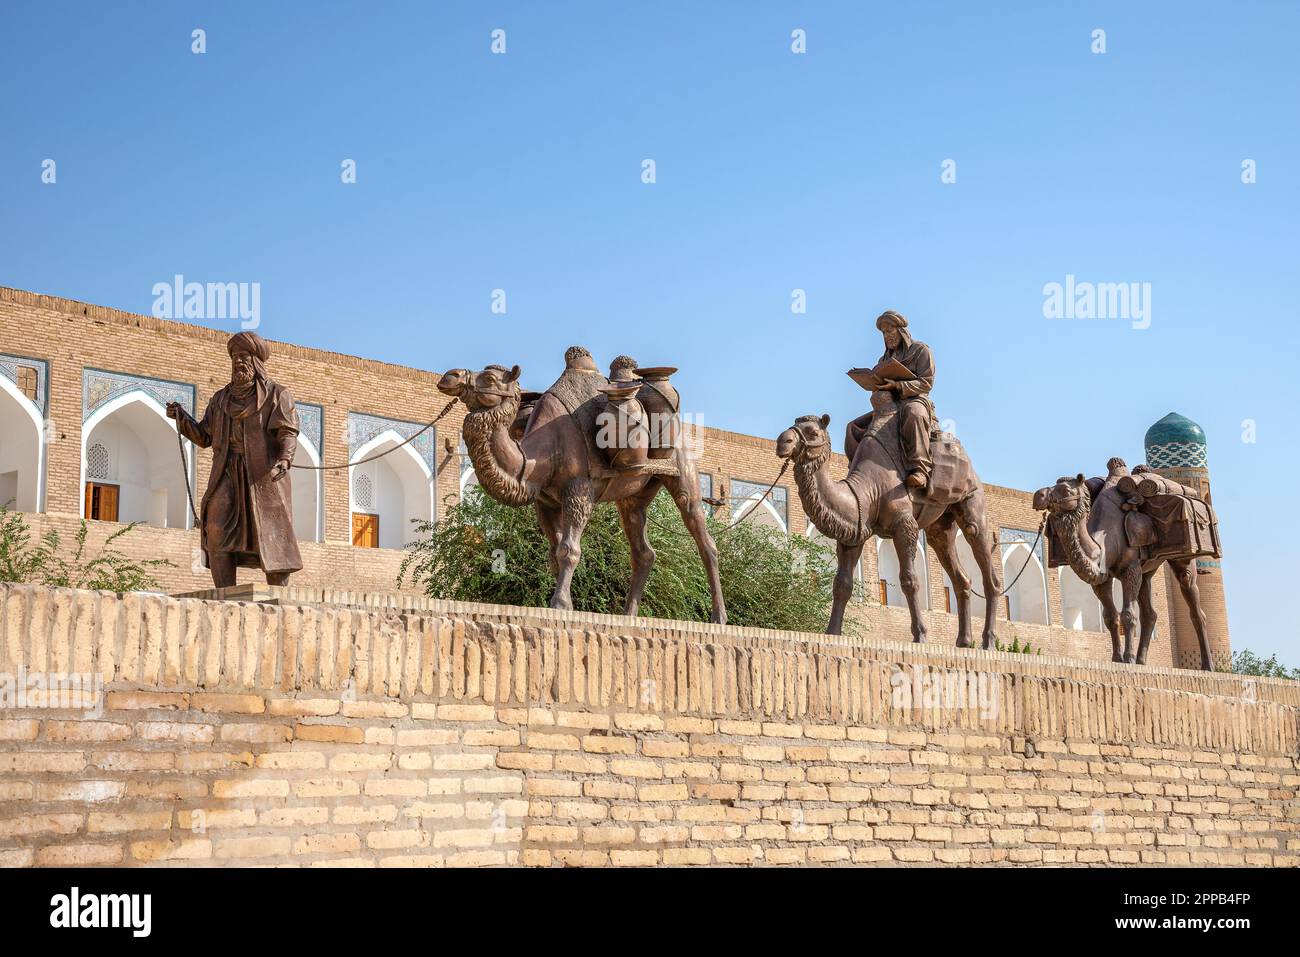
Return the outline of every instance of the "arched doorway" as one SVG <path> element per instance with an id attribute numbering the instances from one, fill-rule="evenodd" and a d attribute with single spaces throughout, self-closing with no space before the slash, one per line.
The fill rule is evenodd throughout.
<path id="1" fill-rule="evenodd" d="M 1002 569 L 1004 588 L 1011 585 L 1006 594 L 1004 609 L 1009 620 L 1038 624 L 1049 624 L 1046 597 L 1046 577 L 1042 566 L 1037 557 L 1023 541 L 1002 547 Z"/>
<path id="2" fill-rule="evenodd" d="M 877 538 L 876 543 L 877 566 L 878 572 L 878 597 L 882 605 L 893 607 L 907 607 L 906 596 L 901 586 L 901 571 L 896 550 L 891 539 Z M 925 536 L 923 531 L 918 540 L 915 562 L 922 607 L 926 609 L 930 608 L 928 573 L 928 555 Z"/>
<path id="3" fill-rule="evenodd" d="M 349 471 L 353 544 L 362 547 L 401 548 L 418 537 L 412 521 L 433 521 L 434 475 L 425 462 L 397 432 L 390 429 L 382 432 L 359 447 L 352 457 L 353 462 L 388 452 L 392 453 L 352 467 Z"/>
<path id="4" fill-rule="evenodd" d="M 985 599 L 976 594 L 984 591 L 982 576 L 971 549 L 963 535 L 959 530 L 956 535 L 956 547 L 960 566 L 970 580 L 972 588 L 970 599 L 970 612 L 973 617 L 984 618 L 986 613 Z M 949 576 L 944 571 L 943 576 L 946 609 L 955 615 L 957 611 L 956 594 Z"/>
<path id="5" fill-rule="evenodd" d="M 166 415 L 162 404 L 142 390 L 133 390 L 100 405 L 85 421 L 82 434 L 82 484 L 86 517 L 123 523 L 140 522 L 163 528 L 190 528 L 192 521 L 186 489 L 187 477 L 193 483 L 193 447 L 185 442 L 185 457 L 182 463 L 175 425 Z"/>
<path id="6" fill-rule="evenodd" d="M 43 439 L 43 418 L 37 406 L 5 376 L 0 375 L 0 503 L 13 510 L 39 513 L 44 507 L 45 445 Z"/>
<path id="7" fill-rule="evenodd" d="M 290 474 L 292 485 L 293 519 L 296 538 L 300 541 L 323 541 L 322 483 L 324 473 L 317 468 L 293 468 Z M 321 463 L 318 451 L 310 440 L 299 433 L 294 461 L 295 465 L 318 467 Z"/>
<path id="8" fill-rule="evenodd" d="M 1101 605 L 1091 587 L 1084 583 L 1069 566 L 1059 566 L 1059 575 L 1062 609 L 1062 625 L 1068 629 L 1086 631 L 1102 631 Z"/>

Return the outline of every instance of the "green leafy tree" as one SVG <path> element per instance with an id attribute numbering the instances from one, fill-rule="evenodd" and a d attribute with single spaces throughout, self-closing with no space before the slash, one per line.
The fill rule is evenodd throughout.
<path id="1" fill-rule="evenodd" d="M 0 504 L 0 582 L 37 583 L 53 587 L 65 587 L 122 592 L 144 590 L 157 590 L 159 586 L 153 575 L 155 569 L 175 566 L 165 559 L 133 559 L 121 553 L 115 545 L 117 540 L 130 533 L 139 523 L 130 523 L 111 533 L 96 554 L 87 556 L 88 523 L 83 519 L 73 542 L 71 554 L 66 556 L 60 552 L 61 540 L 58 530 L 50 530 L 34 544 L 25 515 Z"/>
<path id="2" fill-rule="evenodd" d="M 399 587 L 408 579 L 432 597 L 529 606 L 547 606 L 553 589 L 548 546 L 532 508 L 515 508 L 498 503 L 477 489 L 470 489 L 461 501 L 448 504 L 441 521 L 415 523 L 420 539 L 408 546 L 398 576 Z M 730 529 L 711 519 L 709 524 L 719 551 L 719 566 L 730 624 L 804 631 L 823 631 L 829 616 L 834 565 L 830 550 L 820 543 L 746 521 Z M 711 603 L 706 577 L 695 545 L 669 496 L 661 493 L 648 508 L 648 534 L 657 555 L 640 608 L 643 616 L 708 621 Z M 596 612 L 621 614 L 631 573 L 630 551 L 615 507 L 605 504 L 596 507 L 582 539 L 582 557 L 570 588 L 575 609 Z"/>
<path id="3" fill-rule="evenodd" d="M 1233 653 L 1230 671 L 1237 674 L 1261 677 L 1274 677 L 1300 681 L 1300 668 L 1291 668 L 1279 662 L 1275 654 L 1266 660 L 1246 649 Z"/>

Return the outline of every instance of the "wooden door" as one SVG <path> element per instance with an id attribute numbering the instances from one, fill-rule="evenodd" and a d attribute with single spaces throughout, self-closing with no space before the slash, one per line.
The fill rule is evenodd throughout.
<path id="1" fill-rule="evenodd" d="M 89 519 L 118 522 L 119 485 L 90 482 L 86 484 L 85 497 L 85 517 Z"/>
<path id="2" fill-rule="evenodd" d="M 888 584 L 886 580 L 882 579 L 879 582 L 879 597 L 881 605 L 888 606 Z"/>
<path id="3" fill-rule="evenodd" d="M 374 514 L 360 513 L 353 512 L 352 517 L 352 544 L 357 547 L 379 548 L 379 516 Z"/>

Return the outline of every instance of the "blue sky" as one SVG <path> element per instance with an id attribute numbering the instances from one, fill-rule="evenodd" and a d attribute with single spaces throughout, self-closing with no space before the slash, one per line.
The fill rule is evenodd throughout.
<path id="1" fill-rule="evenodd" d="M 873 316 L 895 307 L 936 353 L 938 414 L 953 421 L 985 481 L 1029 490 L 1076 471 L 1098 474 L 1111 454 L 1141 462 L 1144 429 L 1171 409 L 1197 420 L 1208 432 L 1233 643 L 1300 665 L 1297 603 L 1287 598 L 1300 553 L 1300 520 L 1281 491 L 1300 470 L 1296 430 L 1300 187 L 1300 72 L 1295 69 L 1296 3 L 373 3 L 6 3 L 0 24 L 0 283 L 148 313 L 157 281 L 260 282 L 265 336 L 431 369 L 519 362 L 527 387 L 549 384 L 568 344 L 585 343 L 602 362 L 626 352 L 647 365 L 676 364 L 686 405 L 718 427 L 773 437 L 802 412 L 829 412 L 838 424 L 864 409 L 866 396 L 842 374 L 880 355 Z M 1045 319 L 1043 284 L 1078 281 L 1151 283 L 1151 322 Z M 506 290 L 507 314 L 490 312 L 492 289 Z M 192 29 L 207 30 L 207 53 L 191 53 Z M 506 54 L 490 53 L 490 32 L 506 30 Z M 41 162 L 56 159 L 57 184 L 41 183 Z M 356 160 L 357 183 L 340 183 L 342 160 Z M 806 290 L 807 313 L 791 313 L 792 289 Z M 806 30 L 807 53 L 791 53 L 793 29 Z M 655 160 L 657 183 L 641 182 L 642 160 Z M 1256 161 L 1257 183 L 1241 183 L 1244 159 Z M 956 161 L 956 183 L 941 183 L 941 163 Z M 1090 52 L 1097 28 L 1106 31 L 1106 53 Z M 1245 419 L 1255 422 L 1256 442 L 1242 442 Z"/>

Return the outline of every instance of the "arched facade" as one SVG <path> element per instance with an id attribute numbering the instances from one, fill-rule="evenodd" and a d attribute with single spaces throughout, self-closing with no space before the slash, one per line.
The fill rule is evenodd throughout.
<path id="1" fill-rule="evenodd" d="M 413 521 L 432 521 L 434 514 L 434 475 L 425 462 L 395 430 L 385 430 L 358 447 L 351 460 L 356 462 L 384 453 L 391 453 L 362 464 L 353 464 L 349 470 L 350 504 L 353 517 L 354 544 L 399 549 L 417 537 Z"/>
<path id="2" fill-rule="evenodd" d="M 1090 586 L 1083 582 L 1069 566 L 1059 566 L 1058 573 L 1061 595 L 1062 617 L 1062 626 L 1068 629 L 1084 631 L 1101 631 L 1103 627 L 1101 606 Z"/>
<path id="3" fill-rule="evenodd" d="M 43 510 L 46 466 L 43 417 L 37 405 L 5 376 L 0 375 L 0 502 L 13 510 L 34 512 Z"/>
<path id="4" fill-rule="evenodd" d="M 960 566 L 971 581 L 972 589 L 970 600 L 970 610 L 973 617 L 983 618 L 986 613 L 985 599 L 979 596 L 984 590 L 982 576 L 971 549 L 962 533 L 958 531 L 956 535 L 956 545 Z M 951 613 L 957 614 L 956 592 L 948 575 L 943 572 L 943 584 L 946 591 L 946 603 Z"/>
<path id="5" fill-rule="evenodd" d="M 743 517 L 746 522 L 775 528 L 784 534 L 789 532 L 785 495 L 785 488 L 775 488 L 769 491 L 767 486 L 736 479 L 731 479 L 731 521 L 735 522 Z"/>
<path id="6" fill-rule="evenodd" d="M 907 607 L 906 596 L 901 587 L 901 571 L 896 550 L 891 539 L 877 537 L 875 543 L 877 566 L 877 590 L 875 596 L 881 604 L 893 607 Z M 922 531 L 918 540 L 916 563 L 922 608 L 930 609 L 928 555 L 925 536 Z"/>
<path id="7" fill-rule="evenodd" d="M 193 524 L 185 483 L 194 484 L 193 446 L 184 442 L 184 460 L 177 439 L 175 424 L 166 416 L 164 407 L 144 390 L 135 389 L 102 403 L 86 418 L 82 432 L 81 475 L 86 517 L 125 523 L 140 522 L 162 528 L 190 528 Z"/>
<path id="8" fill-rule="evenodd" d="M 1045 571 L 1039 558 L 1022 540 L 1002 546 L 1001 551 L 1003 587 L 1008 589 L 1005 596 L 1004 612 L 1009 620 L 1038 624 L 1049 624 L 1047 601 L 1047 587 Z"/>
<path id="9" fill-rule="evenodd" d="M 292 485 L 293 516 L 295 535 L 298 540 L 314 542 L 323 540 L 324 517 L 323 508 L 323 472 L 316 468 L 293 468 L 290 474 Z M 297 449 L 294 459 L 294 465 L 318 467 L 321 463 L 319 452 L 311 440 L 300 434 L 297 443 Z"/>

